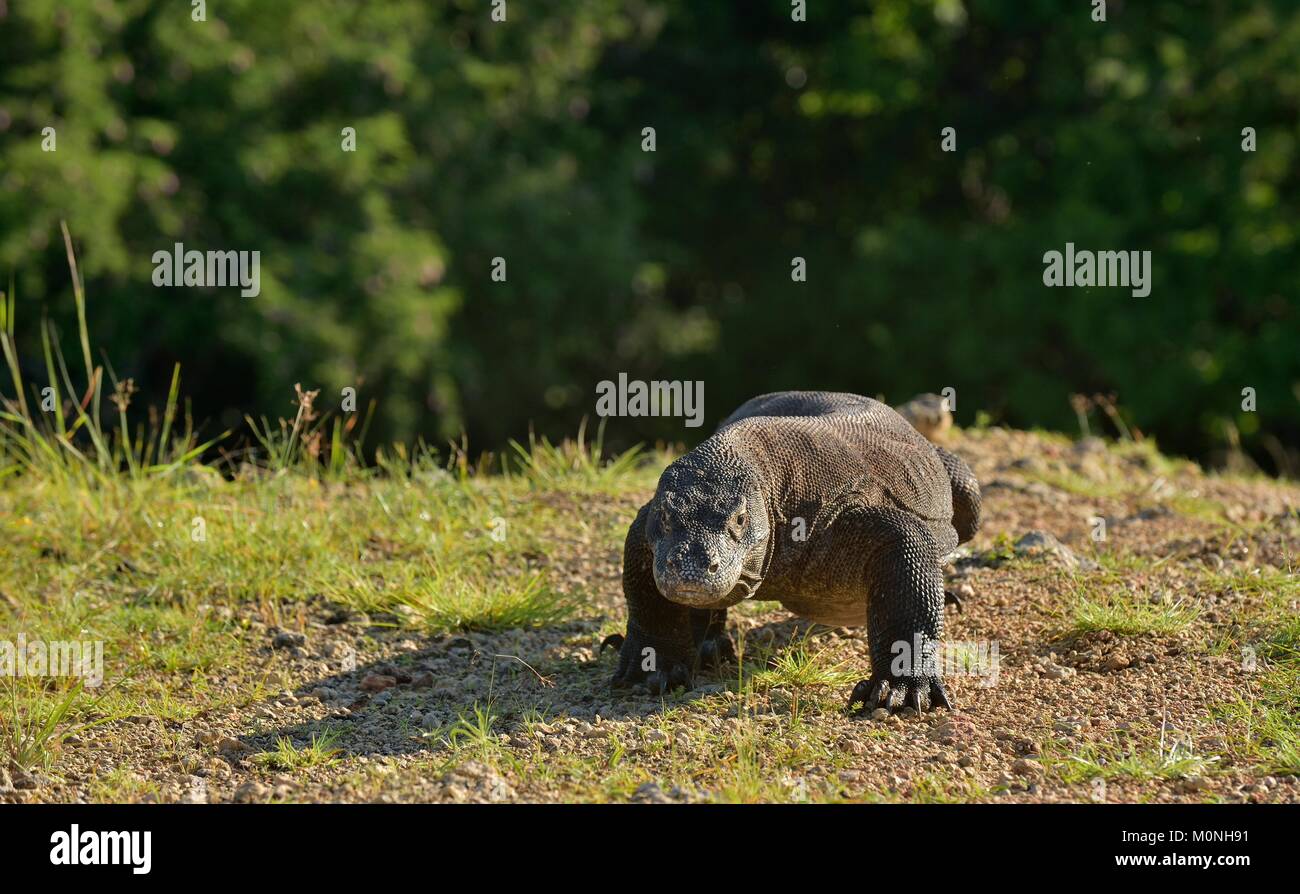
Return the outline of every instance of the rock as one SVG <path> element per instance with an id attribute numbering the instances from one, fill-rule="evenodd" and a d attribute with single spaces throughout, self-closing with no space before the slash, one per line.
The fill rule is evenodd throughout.
<path id="1" fill-rule="evenodd" d="M 189 777 L 187 791 L 178 799 L 181 804 L 208 804 L 208 789 L 206 780 L 200 776 L 192 775 Z"/>
<path id="2" fill-rule="evenodd" d="M 670 737 L 666 732 L 656 729 L 652 729 L 645 732 L 642 737 L 644 743 L 648 745 L 667 745 L 670 741 Z"/>
<path id="3" fill-rule="evenodd" d="M 246 743 L 240 740 L 229 737 L 223 737 L 218 744 L 218 750 L 223 753 L 228 753 L 232 755 L 239 755 L 251 752 L 253 749 Z"/>
<path id="4" fill-rule="evenodd" d="M 220 779 L 224 779 L 232 775 L 232 770 L 230 764 L 219 758 L 214 757 L 196 771 L 194 775 L 211 778 Z"/>
<path id="5" fill-rule="evenodd" d="M 1177 787 L 1178 791 L 1185 793 L 1192 793 L 1204 790 L 1208 787 L 1209 783 L 1205 777 L 1193 775 L 1179 780 Z"/>
<path id="6" fill-rule="evenodd" d="M 1066 679 L 1073 676 L 1077 673 L 1075 669 L 1071 667 L 1058 665 L 1053 663 L 1048 663 L 1044 668 L 1044 673 L 1049 679 L 1058 680 Z"/>
<path id="7" fill-rule="evenodd" d="M 1108 672 L 1113 672 L 1124 669 L 1129 667 L 1131 662 L 1126 656 L 1116 655 L 1106 659 L 1102 666 L 1103 671 Z"/>
<path id="8" fill-rule="evenodd" d="M 672 803 L 671 799 L 665 794 L 657 783 L 647 782 L 638 787 L 630 799 L 630 803 L 657 803 L 661 804 Z"/>
<path id="9" fill-rule="evenodd" d="M 272 645 L 273 649 L 284 649 L 303 646 L 306 642 L 306 638 L 304 634 L 287 631 L 276 631 L 273 636 Z"/>
<path id="10" fill-rule="evenodd" d="M 412 687 L 427 688 L 432 686 L 434 682 L 434 675 L 430 672 L 425 672 L 412 678 L 411 683 Z"/>
<path id="11" fill-rule="evenodd" d="M 1034 760 L 1026 758 L 1020 758 L 1012 763 L 1012 771 L 1018 775 L 1025 776 L 1033 776 L 1038 775 L 1042 772 L 1042 768 L 1041 764 Z"/>
<path id="12" fill-rule="evenodd" d="M 445 774 L 440 782 L 448 799 L 459 803 L 476 802 L 488 802 L 495 803 L 509 801 L 515 798 L 515 792 L 507 781 L 493 769 L 477 761 L 470 760 Z"/>
<path id="13" fill-rule="evenodd" d="M 237 803 L 254 803 L 264 801 L 270 795 L 271 791 L 267 786 L 255 780 L 249 780 L 236 788 L 232 796 L 233 800 Z"/>
<path id="14" fill-rule="evenodd" d="M 873 710 L 869 718 L 874 721 L 885 721 L 891 718 L 891 712 L 885 708 L 878 708 Z"/>
<path id="15" fill-rule="evenodd" d="M 1079 557 L 1050 533 L 1039 530 L 1034 530 L 1025 534 L 1014 544 L 1013 549 L 1017 556 L 1039 561 L 1049 561 L 1070 570 L 1091 571 L 1096 570 L 1100 567 L 1093 559 Z"/>
<path id="16" fill-rule="evenodd" d="M 360 687 L 363 691 L 372 692 L 380 692 L 396 685 L 397 681 L 394 677 L 383 674 L 367 674 L 361 681 Z"/>
<path id="17" fill-rule="evenodd" d="M 333 688 L 324 686 L 314 688 L 309 694 L 322 702 L 329 702 L 334 700 L 337 696 L 336 692 Z"/>

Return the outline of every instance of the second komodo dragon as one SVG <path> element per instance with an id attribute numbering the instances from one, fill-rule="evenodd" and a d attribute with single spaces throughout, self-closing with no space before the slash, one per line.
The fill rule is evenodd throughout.
<path id="1" fill-rule="evenodd" d="M 654 693 L 689 684 L 700 663 L 735 658 L 725 626 L 727 608 L 760 593 L 804 618 L 834 626 L 866 625 L 873 671 L 852 690 L 849 707 L 925 710 L 951 704 L 933 655 L 944 630 L 943 561 L 945 555 L 972 537 L 979 525 L 980 489 L 970 469 L 960 458 L 932 444 L 890 407 L 866 397 L 845 393 L 792 391 L 762 395 L 743 404 L 703 443 L 666 467 L 653 498 L 637 513 L 625 541 L 623 585 L 628 607 L 627 634 L 606 640 L 620 649 L 615 685 L 643 683 Z"/>

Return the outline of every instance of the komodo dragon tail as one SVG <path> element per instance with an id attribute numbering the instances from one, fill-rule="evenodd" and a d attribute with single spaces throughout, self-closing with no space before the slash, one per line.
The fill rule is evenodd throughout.
<path id="1" fill-rule="evenodd" d="M 965 543 L 972 539 L 980 525 L 981 494 L 978 482 L 969 466 L 959 457 L 940 447 L 935 446 L 947 472 L 951 484 L 954 513 L 952 522 L 961 543 Z"/>

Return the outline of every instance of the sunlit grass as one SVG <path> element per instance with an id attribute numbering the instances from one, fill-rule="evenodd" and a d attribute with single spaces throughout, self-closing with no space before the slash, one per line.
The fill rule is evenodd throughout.
<path id="1" fill-rule="evenodd" d="M 1263 772 L 1274 774 L 1300 775 L 1300 617 L 1289 615 L 1275 621 L 1268 633 L 1253 646 L 1259 696 L 1243 695 L 1215 707 L 1215 713 L 1231 723 L 1242 749 L 1259 763 Z"/>
<path id="2" fill-rule="evenodd" d="M 863 675 L 843 661 L 834 659 L 829 648 L 816 649 L 807 633 L 788 647 L 780 650 L 768 659 L 766 668 L 754 674 L 752 679 L 755 686 L 762 688 L 785 686 L 801 688 L 840 685 L 856 681 Z"/>
<path id="3" fill-rule="evenodd" d="M 1067 783 L 1085 783 L 1097 778 L 1108 779 L 1123 777 L 1141 780 L 1174 779 L 1205 775 L 1215 769 L 1218 757 L 1195 754 L 1186 740 L 1163 728 L 1156 740 L 1144 746 L 1107 743 L 1086 743 L 1072 754 L 1050 754 L 1045 756 L 1045 765 Z"/>
<path id="4" fill-rule="evenodd" d="M 1065 629 L 1060 634 L 1064 636 L 1077 635 L 1101 631 L 1109 631 L 1121 636 L 1156 635 L 1170 635 L 1182 631 L 1196 619 L 1198 613 L 1195 607 L 1178 602 L 1170 603 L 1152 603 L 1147 599 L 1124 592 L 1113 592 L 1105 594 L 1096 594 L 1082 589 L 1077 595 Z"/>
<path id="5" fill-rule="evenodd" d="M 254 755 L 252 759 L 254 763 L 275 770 L 292 771 L 328 765 L 335 762 L 343 750 L 335 746 L 340 736 L 337 730 L 326 730 L 318 734 L 313 733 L 308 743 L 301 747 L 295 746 L 292 740 L 286 737 L 278 737 L 274 750 Z"/>

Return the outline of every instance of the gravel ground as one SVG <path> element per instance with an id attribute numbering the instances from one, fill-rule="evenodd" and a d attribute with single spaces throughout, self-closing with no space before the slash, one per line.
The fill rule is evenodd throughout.
<path id="1" fill-rule="evenodd" d="M 1242 717 L 1221 706 L 1263 696 L 1266 666 L 1250 667 L 1240 648 L 1293 591 L 1239 585 L 1253 575 L 1288 575 L 1300 544 L 1300 491 L 1273 481 L 1212 476 L 1148 452 L 995 429 L 949 435 L 949 445 L 973 465 L 985 492 L 983 530 L 948 570 L 948 588 L 964 605 L 948 608 L 948 640 L 997 645 L 997 678 L 951 675 L 949 689 L 957 709 L 915 717 L 850 718 L 843 710 L 848 691 L 869 668 L 859 631 L 809 627 L 767 602 L 732 611 L 731 631 L 744 647 L 746 668 L 702 675 L 695 690 L 661 699 L 609 690 L 614 657 L 596 652 L 602 636 L 621 629 L 620 542 L 595 542 L 557 530 L 531 562 L 591 606 L 577 621 L 545 629 L 425 637 L 401 627 L 401 618 L 353 615 L 311 599 L 291 629 L 279 629 L 227 606 L 205 609 L 237 621 L 239 661 L 196 684 L 181 719 L 142 715 L 97 726 L 65 741 L 46 774 L 0 773 L 0 801 L 592 801 L 831 800 L 1049 802 L 1300 801 L 1300 781 L 1271 762 Z M 1077 623 L 1080 594 L 1118 595 L 1150 616 L 1177 619 L 1168 629 L 1119 630 Z M 553 494 L 552 508 L 592 519 L 629 519 L 648 492 L 601 497 Z M 300 756 L 315 736 L 325 743 L 318 755 L 275 762 L 277 741 L 288 740 Z M 766 665 L 791 652 L 808 655 L 806 679 Z M 1098 518 L 1105 518 L 1106 540 L 1093 540 Z"/>

